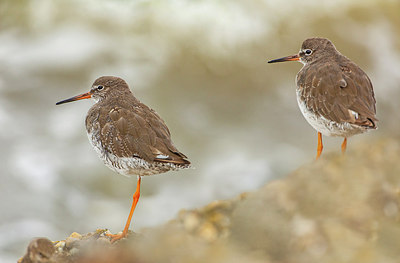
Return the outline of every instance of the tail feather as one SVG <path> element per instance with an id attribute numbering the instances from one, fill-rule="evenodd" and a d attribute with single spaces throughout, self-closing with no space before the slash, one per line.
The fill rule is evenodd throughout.
<path id="1" fill-rule="evenodd" d="M 183 156 L 178 155 L 172 156 L 174 157 L 169 156 L 168 158 L 156 158 L 153 160 L 159 162 L 164 163 L 169 163 L 177 165 L 188 166 L 192 163 L 190 161 L 185 158 L 187 158 L 185 155 L 181 154 Z"/>
<path id="2" fill-rule="evenodd" d="M 359 124 L 359 125 L 369 129 L 375 129 L 377 128 L 376 124 L 377 120 L 376 119 L 374 120 L 370 118 L 367 118 L 367 119 L 360 123 Z"/>

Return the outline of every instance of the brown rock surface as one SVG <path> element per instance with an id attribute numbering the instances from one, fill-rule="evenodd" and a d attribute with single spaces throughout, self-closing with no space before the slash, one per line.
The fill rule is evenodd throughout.
<path id="1" fill-rule="evenodd" d="M 400 140 L 386 139 L 376 142 L 372 142 L 356 145 L 345 155 L 325 153 L 320 160 L 306 164 L 285 178 L 271 182 L 264 187 L 251 193 L 243 194 L 231 200 L 216 201 L 200 209 L 180 212 L 176 219 L 160 227 L 144 229 L 140 235 L 132 233 L 128 239 L 111 245 L 103 230 L 81 236 L 75 233 L 66 239 L 55 243 L 55 252 L 50 262 L 219 262 L 294 262 L 299 263 L 328 262 L 388 262 L 400 262 Z"/>

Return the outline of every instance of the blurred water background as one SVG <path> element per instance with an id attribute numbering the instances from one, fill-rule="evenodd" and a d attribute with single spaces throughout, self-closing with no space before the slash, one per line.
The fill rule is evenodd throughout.
<path id="1" fill-rule="evenodd" d="M 372 79 L 378 104 L 379 130 L 350 139 L 348 148 L 357 143 L 367 143 L 371 138 L 397 135 L 399 130 L 400 68 L 400 0 L 313 1 L 249 0 L 235 1 L 187 0 L 161 1 L 62 0 L 12 1 L 0 0 L 0 7 L 0 221 L 0 262 L 13 262 L 23 254 L 29 240 L 37 236 L 46 236 L 53 240 L 61 239 L 75 231 L 85 233 L 98 228 L 110 228 L 113 233 L 122 230 L 128 213 L 137 179 L 118 176 L 102 164 L 88 142 L 84 126 L 84 119 L 92 101 L 81 101 L 56 107 L 54 102 L 88 91 L 95 78 L 104 75 L 115 75 L 125 79 L 137 97 L 160 114 L 170 128 L 175 145 L 189 157 L 196 169 L 143 178 L 141 199 L 136 210 L 131 228 L 135 231 L 162 223 L 174 217 L 180 209 L 198 207 L 217 199 L 231 198 L 242 192 L 256 189 L 269 181 L 283 176 L 303 163 L 312 161 L 316 151 L 316 133 L 303 118 L 298 108 L 295 95 L 295 75 L 302 66 L 298 63 L 267 65 L 267 60 L 297 53 L 304 38 L 319 36 L 330 38 L 339 50 L 362 67 Z M 340 151 L 341 138 L 325 138 L 325 151 Z"/>

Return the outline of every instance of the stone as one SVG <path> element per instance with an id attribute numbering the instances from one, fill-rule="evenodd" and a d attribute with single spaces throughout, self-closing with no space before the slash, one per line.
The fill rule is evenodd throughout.
<path id="1" fill-rule="evenodd" d="M 326 152 L 318 161 L 305 164 L 284 178 L 273 181 L 253 192 L 244 193 L 230 200 L 215 201 L 201 208 L 180 211 L 177 218 L 161 226 L 144 229 L 141 234 L 131 232 L 126 240 L 111 244 L 106 234 L 109 230 L 99 230 L 83 235 L 72 234 L 66 240 L 55 242 L 54 262 L 76 262 L 80 263 L 93 262 L 144 262 L 148 263 L 177 262 L 202 262 L 215 263 L 226 262 L 273 263 L 277 262 L 318 263 L 322 262 L 331 263 L 372 263 L 379 262 L 396 263 L 400 257 L 400 226 L 399 222 L 400 192 L 400 139 L 394 138 L 354 145 L 345 155 Z M 72 244 L 76 252 L 72 255 L 68 244 Z"/>

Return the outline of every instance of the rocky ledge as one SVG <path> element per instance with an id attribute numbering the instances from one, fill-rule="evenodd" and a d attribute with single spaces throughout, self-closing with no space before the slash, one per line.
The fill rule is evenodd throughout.
<path id="1" fill-rule="evenodd" d="M 142 230 L 141 234 L 130 233 L 128 238 L 112 244 L 106 234 L 108 230 L 99 230 L 83 235 L 74 233 L 63 241 L 53 242 L 45 238 L 36 238 L 29 244 L 26 255 L 18 261 L 23 263 L 38 262 L 76 262 L 80 263 L 95 262 L 117 262 L 124 263 L 133 262 L 234 262 L 294 262 L 298 263 L 329 262 L 383 262 L 388 263 L 400 261 L 400 144 L 398 139 L 386 139 L 380 141 L 354 145 L 344 157 L 337 153 L 324 153 L 320 160 L 306 164 L 283 179 L 271 182 L 259 190 L 249 193 L 245 193 L 231 200 L 216 201 L 202 208 L 188 211 L 181 211 L 175 219 L 162 226 Z"/>

